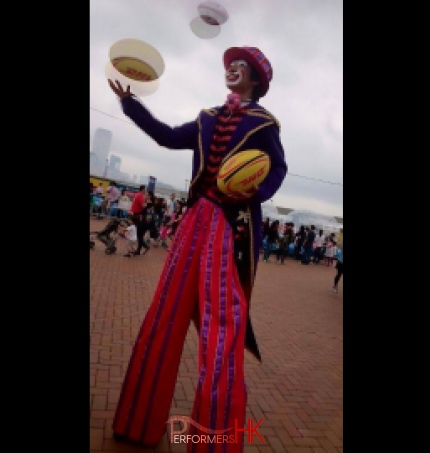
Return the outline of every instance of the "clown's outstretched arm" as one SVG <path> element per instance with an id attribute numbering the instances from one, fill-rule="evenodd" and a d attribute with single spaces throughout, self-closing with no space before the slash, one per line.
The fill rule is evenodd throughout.
<path id="1" fill-rule="evenodd" d="M 120 99 L 123 111 L 135 124 L 161 146 L 172 149 L 195 149 L 198 136 L 198 126 L 197 121 L 192 121 L 176 127 L 172 127 L 156 119 L 138 100 L 131 96 L 127 96 Z"/>
<path id="2" fill-rule="evenodd" d="M 196 121 L 190 122 L 173 128 L 154 118 L 150 112 L 136 99 L 130 90 L 130 84 L 124 89 L 119 81 L 115 80 L 115 84 L 110 78 L 108 81 L 110 87 L 119 98 L 122 106 L 123 112 L 142 130 L 153 139 L 161 146 L 172 149 L 195 149 L 198 137 L 198 125 Z"/>

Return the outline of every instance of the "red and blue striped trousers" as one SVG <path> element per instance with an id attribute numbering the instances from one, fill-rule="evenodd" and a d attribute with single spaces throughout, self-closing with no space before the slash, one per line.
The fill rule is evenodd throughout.
<path id="1" fill-rule="evenodd" d="M 155 445 L 165 433 L 183 346 L 191 320 L 198 313 L 197 322 L 199 329 L 199 376 L 191 418 L 199 424 L 212 430 L 223 430 L 233 428 L 225 434 L 233 435 L 235 426 L 243 427 L 245 422 L 246 392 L 244 377 L 244 347 L 247 316 L 247 303 L 240 284 L 233 254 L 233 232 L 220 207 L 201 197 L 185 214 L 178 227 L 152 302 L 143 322 L 135 344 L 123 384 L 113 424 L 114 433 L 132 441 Z M 235 443 L 187 443 L 187 452 L 235 453 L 243 451 L 243 431 Z M 192 425 L 188 434 L 205 434 Z"/>

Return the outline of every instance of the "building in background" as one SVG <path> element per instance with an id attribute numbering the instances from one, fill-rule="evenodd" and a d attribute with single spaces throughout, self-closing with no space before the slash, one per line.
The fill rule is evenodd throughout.
<path id="1" fill-rule="evenodd" d="M 90 173 L 93 174 L 104 175 L 106 167 L 106 162 L 108 159 L 109 154 L 112 140 L 112 131 L 100 128 L 99 128 L 95 130 L 93 140 L 92 149 L 90 153 Z"/>
<path id="2" fill-rule="evenodd" d="M 109 177 L 113 179 L 123 179 L 124 175 L 121 171 L 121 167 L 122 159 L 118 156 L 110 153 L 109 157 L 109 161 L 107 173 L 107 177 Z"/>
<path id="3" fill-rule="evenodd" d="M 112 132 L 108 130 L 99 128 L 95 132 L 93 140 L 92 152 L 94 152 L 101 161 L 105 162 L 108 157 L 110 150 L 112 139 Z"/>
<path id="4" fill-rule="evenodd" d="M 91 168 L 95 168 L 99 165 L 99 161 L 97 156 L 94 152 L 90 152 L 90 170 Z"/>

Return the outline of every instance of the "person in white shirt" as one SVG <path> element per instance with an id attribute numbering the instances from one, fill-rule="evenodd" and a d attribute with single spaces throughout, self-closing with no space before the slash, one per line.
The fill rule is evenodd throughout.
<path id="1" fill-rule="evenodd" d="M 130 257 L 134 256 L 134 252 L 136 251 L 137 245 L 137 225 L 139 221 L 139 217 L 134 215 L 130 218 L 130 223 L 127 227 L 123 228 L 123 233 L 127 240 L 127 253 L 123 257 Z"/>
<path id="2" fill-rule="evenodd" d="M 322 252 L 324 241 L 323 230 L 319 230 L 319 234 L 315 237 L 315 241 L 316 247 L 314 251 L 314 264 L 318 264 L 321 260 L 323 255 Z"/>
<path id="3" fill-rule="evenodd" d="M 173 192 L 170 196 L 170 200 L 169 198 L 166 202 L 166 208 L 164 216 L 164 219 L 168 222 L 171 220 L 173 213 L 174 212 L 176 208 L 175 195 Z"/>
<path id="4" fill-rule="evenodd" d="M 129 197 L 126 193 L 126 192 L 125 188 L 121 191 L 121 195 L 118 202 L 117 217 L 120 218 L 126 218 L 131 206 L 131 201 Z"/>

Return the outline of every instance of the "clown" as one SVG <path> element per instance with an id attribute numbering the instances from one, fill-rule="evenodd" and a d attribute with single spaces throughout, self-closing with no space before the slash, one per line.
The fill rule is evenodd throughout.
<path id="1" fill-rule="evenodd" d="M 192 320 L 199 334 L 198 381 L 191 418 L 197 424 L 211 430 L 224 431 L 245 426 L 246 390 L 244 375 L 244 349 L 248 350 L 261 361 L 250 318 L 250 301 L 257 265 L 261 240 L 261 204 L 274 196 L 288 172 L 280 139 L 280 126 L 277 120 L 256 102 L 268 92 L 272 76 L 272 65 L 261 51 L 254 47 L 233 47 L 224 52 L 225 82 L 231 92 L 224 105 L 202 110 L 195 120 L 173 128 L 156 119 L 133 95 L 118 82 L 109 81 L 111 88 L 120 99 L 124 113 L 141 129 L 161 146 L 173 149 L 193 149 L 192 177 L 189 189 L 188 208 L 177 230 L 153 298 L 137 338 L 125 377 L 113 424 L 114 438 L 149 446 L 156 445 L 165 433 L 184 341 Z M 219 191 L 216 184 L 217 171 L 229 156 L 247 149 L 259 149 L 268 154 L 271 160 L 270 172 L 261 185 L 248 192 L 226 195 Z M 187 452 L 243 452 L 243 431 L 237 443 L 221 444 L 189 443 Z M 204 434 L 192 425 L 189 434 Z"/>

